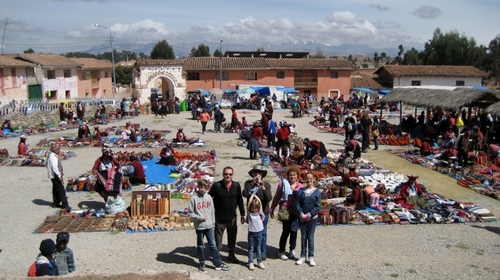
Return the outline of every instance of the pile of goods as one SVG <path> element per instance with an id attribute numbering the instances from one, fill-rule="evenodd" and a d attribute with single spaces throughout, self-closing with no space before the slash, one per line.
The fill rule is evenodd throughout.
<path id="1" fill-rule="evenodd" d="M 3 161 L 0 160 L 2 163 L 0 165 L 11 166 L 18 166 L 41 167 L 45 167 L 46 160 L 51 150 L 45 149 L 29 149 L 27 156 L 9 157 Z M 60 160 L 65 160 L 72 157 L 76 157 L 76 154 L 72 151 L 64 151 L 62 149 L 59 156 Z"/>
<path id="2" fill-rule="evenodd" d="M 160 217 L 146 216 L 139 216 L 130 218 L 127 223 L 127 233 L 142 232 L 148 232 L 180 230 L 185 230 L 194 229 L 194 222 L 187 216 L 178 212 L 174 212 L 169 215 L 164 215 Z"/>
<path id="3" fill-rule="evenodd" d="M 97 213 L 93 210 L 88 211 L 83 211 L 79 213 L 64 214 L 63 211 L 56 215 L 46 217 L 45 221 L 35 230 L 35 233 L 58 232 L 66 231 L 67 232 L 106 232 L 110 231 L 117 232 L 124 232 L 126 229 L 127 222 L 129 215 L 127 211 L 114 214 Z"/>

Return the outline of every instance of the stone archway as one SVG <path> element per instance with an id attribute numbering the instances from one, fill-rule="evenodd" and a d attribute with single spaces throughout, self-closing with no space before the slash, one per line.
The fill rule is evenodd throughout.
<path id="1" fill-rule="evenodd" d="M 177 97 L 183 101 L 186 97 L 186 81 L 182 74 L 182 66 L 144 66 L 139 68 L 140 74 L 135 80 L 137 97 L 141 103 L 146 103 L 150 101 L 151 91 L 152 88 L 157 88 L 161 85 L 161 93 L 166 97 L 166 93 L 169 92 L 170 99 Z"/>

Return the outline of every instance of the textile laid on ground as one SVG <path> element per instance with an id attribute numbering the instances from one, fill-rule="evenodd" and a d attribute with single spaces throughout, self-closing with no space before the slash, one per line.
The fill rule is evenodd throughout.
<path id="1" fill-rule="evenodd" d="M 33 167 L 31 166 L 45 167 L 45 163 L 48 155 L 49 155 L 50 150 L 46 149 L 42 149 L 38 148 L 39 149 L 30 149 L 27 156 L 23 157 L 8 157 L 3 160 L 0 159 L 0 166 L 28 166 Z M 69 158 L 76 157 L 76 154 L 72 151 L 65 151 L 61 150 L 60 157 L 61 161 Z"/>
<path id="2" fill-rule="evenodd" d="M 419 150 L 411 150 L 398 149 L 394 150 L 387 150 L 387 152 L 405 159 L 412 163 L 426 167 L 456 179 L 459 186 L 469 188 L 479 193 L 496 199 L 500 199 L 500 169 L 496 164 L 484 165 L 480 165 L 476 163 L 475 165 L 459 169 L 455 168 L 453 163 L 438 159 L 439 153 L 430 155 L 425 157 L 420 155 Z"/>
<path id="3" fill-rule="evenodd" d="M 115 127 L 109 132 L 109 136 L 103 137 L 100 141 L 90 138 L 86 138 L 78 139 L 74 137 L 62 137 L 54 139 L 42 139 L 36 146 L 49 146 L 50 144 L 55 142 L 61 144 L 61 146 L 76 147 L 84 147 L 88 146 L 92 147 L 96 146 L 100 147 L 104 146 L 112 148 L 153 148 L 164 147 L 167 142 L 171 142 L 173 140 L 167 138 L 171 131 L 164 131 L 143 129 L 137 132 L 137 142 L 133 142 L 121 139 L 121 130 Z"/>
<path id="4" fill-rule="evenodd" d="M 357 171 L 361 180 L 361 185 L 369 185 L 375 187 L 379 184 L 383 184 L 386 191 L 380 192 L 380 199 L 377 207 L 371 208 L 359 205 L 346 203 L 346 197 L 340 196 L 339 188 L 349 189 L 342 184 L 342 176 L 331 176 L 331 174 L 343 174 L 343 170 L 333 172 L 329 171 L 339 164 L 325 158 L 318 164 L 314 165 L 313 173 L 322 191 L 322 207 L 319 221 L 324 224 L 390 224 L 394 223 L 403 224 L 438 223 L 492 222 L 497 220 L 488 210 L 476 205 L 472 202 L 461 202 L 448 199 L 438 194 L 425 192 L 426 196 L 422 198 L 429 207 L 422 209 L 417 209 L 404 201 L 399 193 L 402 183 L 407 181 L 406 175 L 393 173 L 389 170 L 383 170 L 372 163 L 362 159 L 358 159 Z M 286 167 L 280 162 L 275 161 L 270 164 L 274 171 L 280 178 L 284 178 Z M 301 172 L 299 178 L 303 179 L 306 172 L 311 172 L 311 162 L 299 165 Z M 340 158 L 338 156 L 330 158 Z"/>

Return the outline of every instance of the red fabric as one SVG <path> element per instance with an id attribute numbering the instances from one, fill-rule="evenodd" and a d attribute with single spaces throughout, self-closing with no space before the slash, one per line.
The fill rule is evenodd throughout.
<path id="1" fill-rule="evenodd" d="M 402 187 L 400 192 L 401 198 L 405 199 L 406 198 L 409 196 L 408 191 L 409 193 L 410 185 L 408 181 L 404 183 L 403 182 Z M 418 183 L 415 182 L 415 187 L 417 191 L 417 195 L 422 195 L 423 191 L 421 187 Z"/>
<path id="2" fill-rule="evenodd" d="M 290 134 L 290 130 L 286 128 L 279 128 L 276 134 L 276 139 L 279 140 L 284 140 L 288 139 L 288 138 Z"/>
<path id="3" fill-rule="evenodd" d="M 21 142 L 20 142 L 18 146 L 18 155 L 26 155 L 27 153 L 27 147 L 25 143 Z"/>
<path id="4" fill-rule="evenodd" d="M 167 148 L 168 147 L 164 147 L 161 151 L 159 155 L 161 157 L 166 155 L 167 151 L 167 149 L 171 151 L 170 152 L 172 155 L 175 154 L 175 150 L 171 147 Z"/>
<path id="5" fill-rule="evenodd" d="M 311 146 L 315 148 L 319 151 L 321 147 L 320 143 L 321 143 L 320 141 L 316 140 L 310 140 L 309 143 Z"/>
<path id="6" fill-rule="evenodd" d="M 136 160 L 131 163 L 132 167 L 134 167 L 134 175 L 138 178 L 140 179 L 145 178 L 145 174 L 144 169 L 142 163 L 138 160 Z"/>
<path id="7" fill-rule="evenodd" d="M 258 126 L 253 128 L 251 134 L 251 138 L 256 139 L 257 139 L 258 141 L 264 137 L 263 132 L 262 127 Z"/>

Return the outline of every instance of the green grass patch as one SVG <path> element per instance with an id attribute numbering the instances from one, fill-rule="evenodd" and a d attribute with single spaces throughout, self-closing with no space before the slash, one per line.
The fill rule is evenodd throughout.
<path id="1" fill-rule="evenodd" d="M 393 266 L 393 264 L 389 263 L 385 263 L 383 264 L 387 267 Z"/>
<path id="2" fill-rule="evenodd" d="M 414 274 L 418 273 L 417 272 L 416 270 L 412 268 L 413 269 L 409 269 L 408 272 Z"/>
<path id="3" fill-rule="evenodd" d="M 470 268 L 479 268 L 479 266 L 472 264 L 468 266 L 472 267 Z"/>
<path id="4" fill-rule="evenodd" d="M 452 248 L 452 245 L 450 244 L 446 244 L 446 248 L 448 249 Z"/>
<path id="5" fill-rule="evenodd" d="M 398 278 L 399 276 L 399 274 L 393 273 L 395 274 L 390 274 L 390 277 L 393 278 Z"/>
<path id="6" fill-rule="evenodd" d="M 459 243 L 455 246 L 458 248 L 466 250 L 468 250 L 472 248 L 467 244 L 463 243 Z"/>
<path id="7" fill-rule="evenodd" d="M 484 255 L 485 253 L 483 249 L 478 249 L 476 252 L 477 255 Z"/>

